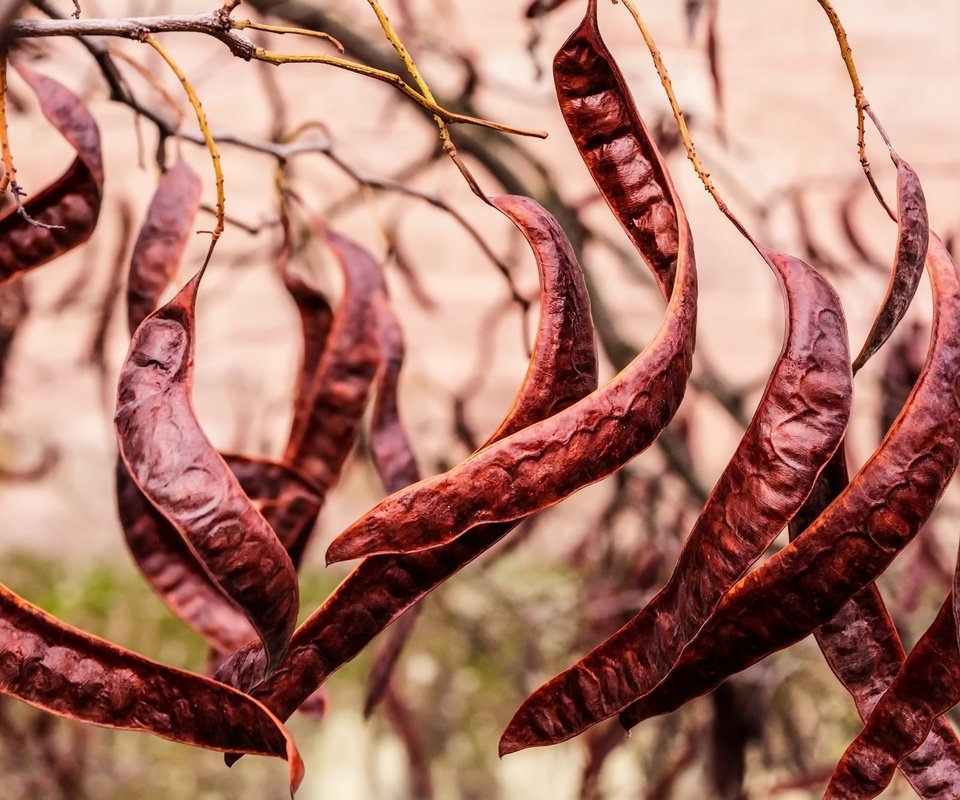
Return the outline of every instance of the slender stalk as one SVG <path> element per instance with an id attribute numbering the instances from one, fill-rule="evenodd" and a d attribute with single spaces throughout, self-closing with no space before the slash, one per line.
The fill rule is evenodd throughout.
<path id="1" fill-rule="evenodd" d="M 229 18 L 229 8 L 212 12 L 190 15 L 177 15 L 104 19 L 72 19 L 16 20 L 10 26 L 7 33 L 11 39 L 62 36 L 84 37 L 93 36 L 112 36 L 144 42 L 151 34 L 171 32 L 189 32 L 210 35 L 228 47 L 234 56 L 247 60 L 257 60 L 276 65 L 295 63 L 325 64 L 386 83 L 449 124 L 469 124 L 515 135 L 546 138 L 547 132 L 517 128 L 472 116 L 449 111 L 406 84 L 399 75 L 342 58 L 317 54 L 281 53 L 258 47 L 249 39 L 237 33 L 235 21 Z"/>
<path id="2" fill-rule="evenodd" d="M 2 156 L 3 174 L 0 180 L 0 196 L 9 189 L 13 196 L 18 214 L 33 226 L 50 230 L 64 228 L 60 225 L 51 225 L 35 219 L 29 215 L 22 202 L 22 198 L 25 194 L 16 181 L 16 170 L 9 142 L 9 134 L 6 116 L 7 81 L 7 60 L 6 53 L 0 53 L 0 152 Z"/>
<path id="3" fill-rule="evenodd" d="M 622 0 L 623 4 L 634 18 L 653 60 L 654 65 L 668 98 L 688 158 L 692 164 L 701 182 L 717 204 L 718 208 L 747 240 L 756 247 L 758 246 L 754 238 L 740 221 L 730 210 L 714 185 L 709 174 L 703 167 L 696 152 L 695 146 L 690 135 L 681 109 L 678 102 L 667 70 L 653 37 L 632 0 Z"/>
<path id="4" fill-rule="evenodd" d="M 382 8 L 378 0 L 367 0 L 376 15 L 386 37 L 403 62 L 409 74 L 426 99 L 435 104 L 435 99 L 429 87 L 399 36 L 396 32 Z M 476 180 L 460 157 L 446 124 L 442 118 L 435 114 L 434 120 L 438 127 L 443 150 L 452 160 L 474 193 L 485 202 L 490 202 Z"/>
<path id="5" fill-rule="evenodd" d="M 225 211 L 225 197 L 223 176 L 218 148 L 209 128 L 206 116 L 199 98 L 185 74 L 167 51 L 148 33 L 142 41 L 153 47 L 169 66 L 179 80 L 196 114 L 199 127 L 205 141 L 212 160 L 216 183 L 217 200 L 216 211 L 216 224 L 211 234 L 211 242 L 201 269 L 205 269 L 208 264 L 214 248 L 224 229 Z"/>
<path id="6" fill-rule="evenodd" d="M 865 95 L 853 57 L 852 50 L 845 30 L 835 10 L 829 0 L 817 0 L 825 12 L 834 31 L 842 57 L 852 84 L 857 115 L 858 147 L 860 162 L 866 177 L 877 199 L 891 218 L 897 222 L 897 216 L 886 202 L 874 178 L 866 152 L 864 114 L 868 115 L 891 153 L 895 152 L 891 141 L 879 119 L 873 111 Z"/>

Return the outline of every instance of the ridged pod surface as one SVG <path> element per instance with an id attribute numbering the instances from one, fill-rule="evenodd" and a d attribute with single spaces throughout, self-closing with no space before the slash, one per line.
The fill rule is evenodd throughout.
<path id="1" fill-rule="evenodd" d="M 37 226 L 18 213 L 14 206 L 0 214 L 0 283 L 16 275 L 45 264 L 86 241 L 95 229 L 101 205 L 104 179 L 100 135 L 96 123 L 77 96 L 54 80 L 18 66 L 17 70 L 36 95 L 44 115 L 78 154 L 64 173 L 52 183 L 38 191 L 31 192 L 23 207 L 30 217 L 48 227 Z"/>
<path id="2" fill-rule="evenodd" d="M 402 556 L 377 556 L 363 560 L 333 593 L 296 631 L 288 656 L 277 672 L 258 686 L 264 667 L 263 649 L 248 646 L 233 656 L 218 673 L 218 677 L 231 685 L 250 690 L 284 719 L 335 670 L 355 656 L 370 640 L 425 595 L 502 538 L 515 526 L 511 523 L 479 526 L 444 547 Z M 503 197 L 492 202 L 516 223 L 532 246 L 540 273 L 541 307 L 539 328 L 527 374 L 500 431 L 509 433 L 555 413 L 595 389 L 597 382 L 597 354 L 587 292 L 579 265 L 560 226 L 542 207 L 527 198 Z M 541 391 L 544 386 L 552 386 L 552 392 Z"/>

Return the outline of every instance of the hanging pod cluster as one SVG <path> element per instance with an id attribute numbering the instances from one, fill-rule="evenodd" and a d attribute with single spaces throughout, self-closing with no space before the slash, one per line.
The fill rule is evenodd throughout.
<path id="1" fill-rule="evenodd" d="M 118 511 L 129 552 L 155 593 L 211 647 L 207 677 L 164 666 L 63 624 L 0 585 L 0 691 L 59 715 L 227 752 L 231 761 L 246 753 L 287 758 L 292 792 L 302 778 L 303 764 L 283 723 L 297 710 L 323 715 L 325 680 L 399 619 L 374 668 L 366 706 L 378 703 L 426 595 L 533 515 L 619 470 L 654 442 L 678 411 L 693 366 L 697 313 L 697 275 L 691 229 L 667 168 L 598 29 L 596 0 L 590 0 L 586 16 L 553 61 L 558 100 L 567 128 L 596 187 L 652 274 L 666 304 L 661 324 L 647 346 L 611 380 L 599 387 L 595 336 L 583 274 L 563 229 L 548 211 L 529 198 L 507 195 L 490 201 L 524 235 L 540 272 L 540 319 L 525 378 L 501 424 L 474 454 L 445 473 L 423 479 L 401 419 L 398 389 L 405 351 L 402 332 L 377 261 L 364 248 L 317 221 L 313 232 L 339 264 L 344 284 L 336 305 L 290 270 L 294 248 L 287 228 L 275 271 L 301 316 L 302 354 L 287 445 L 277 461 L 215 450 L 192 406 L 196 304 L 206 264 L 166 304 L 158 305 L 176 273 L 200 203 L 201 181 L 182 160 L 162 174 L 132 254 L 126 290 L 131 345 L 121 369 L 116 403 Z M 873 798 L 900 769 L 921 798 L 960 797 L 960 740 L 942 715 L 960 699 L 959 586 L 955 585 L 935 622 L 908 656 L 874 582 L 929 519 L 960 458 L 960 282 L 948 249 L 929 229 L 923 192 L 914 169 L 895 153 L 899 229 L 888 291 L 859 355 L 851 359 L 843 307 L 832 287 L 810 264 L 749 239 L 780 285 L 786 324 L 780 352 L 746 431 L 687 535 L 670 579 L 630 621 L 528 697 L 505 728 L 500 753 L 562 742 L 613 716 L 627 728 L 677 708 L 759 660 L 812 634 L 866 723 L 848 749 L 826 789 L 828 798 Z M 96 226 L 104 187 L 97 125 L 78 98 L 58 83 L 20 67 L 45 116 L 77 152 L 65 174 L 0 219 L 0 279 L 6 280 L 53 260 L 87 240 Z M 912 301 L 924 268 L 932 285 L 934 318 L 925 361 L 905 404 L 877 449 L 855 475 L 848 476 L 844 447 L 855 374 L 891 335 Z M 372 398 L 368 437 L 373 462 L 389 496 L 340 533 L 326 550 L 327 561 L 362 560 L 301 624 L 298 573 L 319 513 L 361 431 Z M 786 526 L 790 543 L 751 570 Z"/>

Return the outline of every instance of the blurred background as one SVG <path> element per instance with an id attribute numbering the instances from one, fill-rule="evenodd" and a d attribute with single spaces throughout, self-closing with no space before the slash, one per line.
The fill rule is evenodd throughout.
<path id="1" fill-rule="evenodd" d="M 800 798 L 819 797 L 838 755 L 860 728 L 854 708 L 810 640 L 770 658 L 675 714 L 645 722 L 627 740 L 614 721 L 566 744 L 496 759 L 498 735 L 526 694 L 604 639 L 645 604 L 669 576 L 684 537 L 738 441 L 782 344 L 782 305 L 774 276 L 711 203 L 685 158 L 660 84 L 638 31 L 623 7 L 601 3 L 601 27 L 666 155 L 693 229 L 701 287 L 697 357 L 684 404 L 663 438 L 620 473 L 538 516 L 427 598 L 383 705 L 365 722 L 361 708 L 375 645 L 330 679 L 328 717 L 290 721 L 308 769 L 301 798 Z M 208 36 L 170 33 L 161 39 L 189 77 L 220 140 L 229 222 L 200 292 L 195 406 L 207 434 L 220 449 L 278 458 L 289 427 L 300 340 L 297 312 L 277 278 L 277 160 L 261 147 L 295 133 L 305 151 L 287 160 L 283 181 L 305 210 L 368 246 L 380 259 L 408 342 L 400 409 L 425 476 L 461 462 L 498 425 L 523 377 L 536 316 L 537 278 L 532 256 L 509 222 L 475 198 L 439 146 L 431 119 L 389 86 L 326 66 L 245 64 Z M 122 292 L 129 252 L 156 183 L 157 126 L 115 101 L 91 55 L 72 39 L 39 39 L 16 44 L 14 55 L 81 94 L 102 128 L 107 176 L 99 229 L 84 247 L 4 288 L 0 301 L 0 536 L 5 585 L 66 621 L 169 664 L 202 670 L 206 648 L 143 584 L 122 541 L 113 487 L 115 381 L 128 344 Z M 858 163 L 853 95 L 832 31 L 816 1 L 670 0 L 638 4 L 661 48 L 704 164 L 727 201 L 759 240 L 813 262 L 832 281 L 846 304 L 852 348 L 858 351 L 886 288 L 896 230 L 873 199 Z M 605 381 L 642 347 L 659 325 L 663 305 L 644 266 L 596 193 L 558 113 L 550 72 L 552 56 L 583 14 L 583 1 L 536 4 L 543 15 L 530 19 L 522 0 L 384 0 L 388 13 L 442 104 L 507 124 L 549 132 L 541 142 L 456 125 L 453 139 L 486 192 L 535 195 L 561 218 L 591 278 Z M 837 0 L 868 97 L 900 153 L 922 176 L 932 227 L 951 243 L 959 236 L 960 6 L 952 0 L 906 5 L 888 0 Z M 138 735 L 72 725 L 6 699 L 0 705 L 0 780 L 10 798 L 282 798 L 285 794 L 285 765 L 246 757 L 228 772 L 218 756 Z M 922 363 L 931 311 L 926 282 L 892 342 L 858 375 L 848 451 L 854 471 L 876 447 Z M 933 519 L 884 576 L 881 586 L 908 647 L 930 622 L 952 579 L 958 497 L 951 488 Z M 344 41 L 349 57 L 390 71 L 402 70 L 368 5 L 360 0 L 247 0 L 233 16 L 328 31 Z M 133 42 L 97 40 L 109 47 L 141 103 L 172 121 L 181 113 L 186 140 L 165 145 L 169 164 L 181 154 L 204 179 L 203 203 L 216 202 L 211 167 L 180 85 L 153 50 Z M 350 567 L 322 567 L 325 543 L 384 495 L 362 437 L 323 512 L 303 570 L 303 613 L 310 614 Z M 34 192 L 61 173 L 72 157 L 22 82 L 10 78 L 10 136 L 21 185 Z M 82 17 L 199 13 L 213 9 L 199 0 L 81 1 Z M 335 299 L 340 289 L 336 267 L 320 247 L 303 251 L 296 270 Z M 259 45 L 282 52 L 334 52 L 315 39 L 250 32 Z M 878 136 L 868 127 L 868 150 L 882 191 L 892 199 L 895 174 Z M 183 259 L 178 286 L 199 266 L 209 238 L 198 234 Z M 73 2 L 49 0 L 43 8 L 69 15 Z M 899 777 L 884 797 L 911 796 Z M 512 297 L 511 285 L 533 304 L 528 313 Z M 197 229 L 213 227 L 212 213 L 200 212 Z M 45 16 L 27 3 L 22 16 Z"/>

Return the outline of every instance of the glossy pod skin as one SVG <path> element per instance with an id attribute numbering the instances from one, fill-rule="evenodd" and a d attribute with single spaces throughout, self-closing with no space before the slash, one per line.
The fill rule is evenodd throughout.
<path id="1" fill-rule="evenodd" d="M 78 97 L 54 80 L 18 66 L 17 70 L 36 95 L 43 113 L 77 153 L 69 168 L 51 184 L 36 192 L 32 192 L 23 207 L 34 220 L 50 227 L 38 227 L 22 216 L 12 206 L 0 215 L 0 283 L 26 271 L 45 264 L 86 241 L 94 231 L 100 212 L 104 180 L 100 136 L 96 123 Z"/>
<path id="2" fill-rule="evenodd" d="M 398 391 L 405 351 L 402 329 L 385 293 L 377 304 L 378 331 L 381 353 L 381 359 L 376 382 L 376 395 L 370 423 L 370 448 L 373 462 L 384 488 L 389 494 L 421 479 L 420 470 L 400 416 Z M 382 645 L 378 648 L 369 676 L 364 704 L 364 718 L 369 717 L 388 691 L 391 677 L 404 646 L 412 634 L 423 604 L 417 603 L 405 611 L 390 628 Z"/>
<path id="3" fill-rule="evenodd" d="M 927 259 L 934 296 L 934 328 L 925 366 L 907 403 L 880 446 L 846 488 L 807 530 L 763 565 L 745 577 L 727 595 L 672 672 L 658 688 L 620 714 L 621 721 L 627 729 L 650 716 L 666 713 L 713 688 L 724 678 L 801 639 L 832 618 L 849 598 L 871 583 L 910 540 L 931 513 L 956 468 L 960 450 L 960 396 L 956 390 L 960 364 L 960 291 L 956 268 L 939 239 L 931 233 Z"/>
<path id="4" fill-rule="evenodd" d="M 695 337 L 697 283 L 692 241 L 687 221 L 661 157 L 627 95 L 601 90 L 604 102 L 597 101 L 589 64 L 582 69 L 579 83 L 585 117 L 596 129 L 590 146 L 617 159 L 609 167 L 635 200 L 630 211 L 636 232 L 633 239 L 669 297 L 663 323 L 650 343 L 630 364 L 602 388 L 558 414 L 490 445 L 447 473 L 420 482 L 385 499 L 338 536 L 327 550 L 328 563 L 379 553 L 419 551 L 451 541 L 477 524 L 513 520 L 552 506 L 580 488 L 607 477 L 649 446 L 676 413 L 691 369 Z"/>
<path id="5" fill-rule="evenodd" d="M 853 364 L 853 369 L 856 373 L 878 349 L 885 343 L 907 310 L 916 292 L 923 271 L 929 239 L 929 225 L 924 193 L 918 176 L 911 166 L 892 151 L 891 157 L 897 169 L 898 234 L 890 282 L 879 312 L 860 352 Z"/>
<path id="6" fill-rule="evenodd" d="M 285 651 L 296 623 L 300 592 L 293 563 L 269 524 L 245 495 L 237 479 L 203 433 L 193 411 L 190 400 L 193 366 L 195 301 L 202 270 L 170 302 L 149 316 L 138 328 L 121 371 L 115 420 L 121 456 L 127 469 L 144 495 L 176 528 L 217 586 L 242 610 L 266 646 L 269 669 L 277 664 Z"/>
<path id="7" fill-rule="evenodd" d="M 240 609 L 220 590 L 178 532 L 147 499 L 130 476 L 122 460 L 118 460 L 116 476 L 119 515 L 126 542 L 136 564 L 149 584 L 173 613 L 199 634 L 221 655 L 227 656 L 257 636 L 256 632 Z M 276 533 L 283 547 L 290 553 L 300 552 L 319 511 L 319 498 L 303 478 L 283 464 L 227 453 L 224 458 L 245 492 Z"/>
<path id="8" fill-rule="evenodd" d="M 785 303 L 785 342 L 754 417 L 689 536 L 670 581 L 637 616 L 571 668 L 547 682 L 523 703 L 500 740 L 501 756 L 530 746 L 551 744 L 571 738 L 653 689 L 666 675 L 729 588 L 764 551 L 807 497 L 819 471 L 839 444 L 849 417 L 852 380 L 843 311 L 836 293 L 811 267 L 798 259 L 757 246 L 760 253 L 779 280 Z M 656 241 L 643 224 L 645 204 L 653 191 L 645 181 L 658 180 L 629 156 L 646 133 L 623 77 L 598 30 L 595 3 L 590 3 L 585 17 L 554 58 L 554 74 L 561 111 L 575 143 L 598 188 L 630 237 L 643 251 L 656 253 Z M 647 260 L 664 291 L 672 279 L 671 262 L 665 253 Z"/>
<path id="9" fill-rule="evenodd" d="M 328 229 L 322 229 L 322 233 L 343 270 L 345 288 L 328 332 L 324 335 L 316 318 L 311 323 L 311 333 L 305 340 L 309 342 L 324 336 L 325 346 L 307 390 L 303 381 L 297 391 L 298 404 L 283 461 L 290 464 L 308 479 L 323 496 L 335 482 L 356 439 L 379 363 L 375 298 L 385 291 L 380 267 L 368 252 L 350 240 Z M 316 347 L 306 346 L 305 351 L 304 376 L 311 371 L 309 361 L 316 357 Z"/>
<path id="10" fill-rule="evenodd" d="M 597 1 L 590 0 L 584 19 L 561 47 L 554 59 L 553 74 L 559 106 L 572 139 L 602 197 L 636 248 L 644 257 L 664 297 L 668 300 L 675 284 L 676 252 L 671 239 L 677 235 L 671 199 L 673 192 L 668 171 L 659 152 L 652 156 L 655 146 L 635 105 L 623 75 L 600 35 L 597 18 Z"/>
<path id="11" fill-rule="evenodd" d="M 384 555 L 365 559 L 347 577 L 336 590 L 296 631 L 288 655 L 276 673 L 259 685 L 264 665 L 262 648 L 248 646 L 233 656 L 218 673 L 218 679 L 251 692 L 286 719 L 330 674 L 351 659 L 379 633 L 425 595 L 502 538 L 514 527 L 513 523 L 475 527 L 464 536 L 443 547 L 401 556 Z M 541 290 L 540 322 L 528 372 L 501 429 L 506 434 L 561 411 L 566 405 L 590 393 L 597 385 L 597 353 L 587 293 L 580 267 L 560 226 L 545 210 L 528 198 L 502 197 L 492 203 L 515 222 L 531 243 L 540 272 Z M 551 392 L 542 391 L 543 386 L 552 386 Z"/>
<path id="12" fill-rule="evenodd" d="M 817 475 L 840 443 L 849 417 L 852 379 L 844 318 L 839 299 L 828 283 L 803 261 L 783 254 L 760 249 L 780 281 L 785 303 L 786 333 L 784 345 L 750 425 L 685 542 L 671 579 L 639 614 L 572 667 L 547 682 L 522 704 L 500 740 L 501 756 L 528 747 L 562 742 L 616 713 L 660 684 L 726 593 L 777 536 L 813 489 Z"/>
<path id="13" fill-rule="evenodd" d="M 0 585 L 0 691 L 60 716 L 117 729 L 145 731 L 172 741 L 218 750 L 233 750 L 285 758 L 289 761 L 291 794 L 303 776 L 303 765 L 292 739 L 278 719 L 254 699 L 199 675 L 167 667 L 62 623 Z"/>
<path id="14" fill-rule="evenodd" d="M 930 788 L 920 796 L 945 799 L 957 797 L 955 790 L 960 781 L 955 759 L 943 758 L 942 743 L 938 735 L 939 717 L 960 702 L 960 656 L 953 613 L 952 592 L 944 602 L 935 620 L 908 655 L 899 674 L 876 704 L 863 730 L 844 753 L 831 779 L 824 797 L 830 800 L 864 800 L 877 796 L 890 782 L 898 766 L 906 773 L 909 765 L 925 765 L 932 778 Z"/>
<path id="15" fill-rule="evenodd" d="M 193 220 L 199 208 L 202 184 L 198 175 L 181 159 L 161 176 L 133 249 L 127 283 L 127 302 L 129 331 L 132 335 L 144 318 L 156 308 L 162 294 L 173 278 L 192 230 Z"/>
<path id="16" fill-rule="evenodd" d="M 898 676 L 905 659 L 905 652 L 898 633 L 876 585 L 871 583 L 845 603 L 834 617 L 813 632 L 831 670 L 854 700 L 861 719 L 867 720 L 882 696 Z M 925 800 L 946 800 L 960 794 L 960 741 L 949 722 L 938 717 L 921 749 L 901 762 L 900 770 L 919 796 Z M 791 540 L 804 531 L 849 484 L 843 445 L 821 474 L 814 490 L 804 507 L 790 525 Z"/>
<path id="17" fill-rule="evenodd" d="M 334 312 L 324 294 L 312 288 L 304 281 L 289 271 L 286 256 L 281 259 L 281 276 L 286 290 L 296 304 L 301 323 L 303 352 L 294 395 L 293 416 L 289 441 L 299 441 L 311 412 L 313 386 L 334 320 Z"/>

